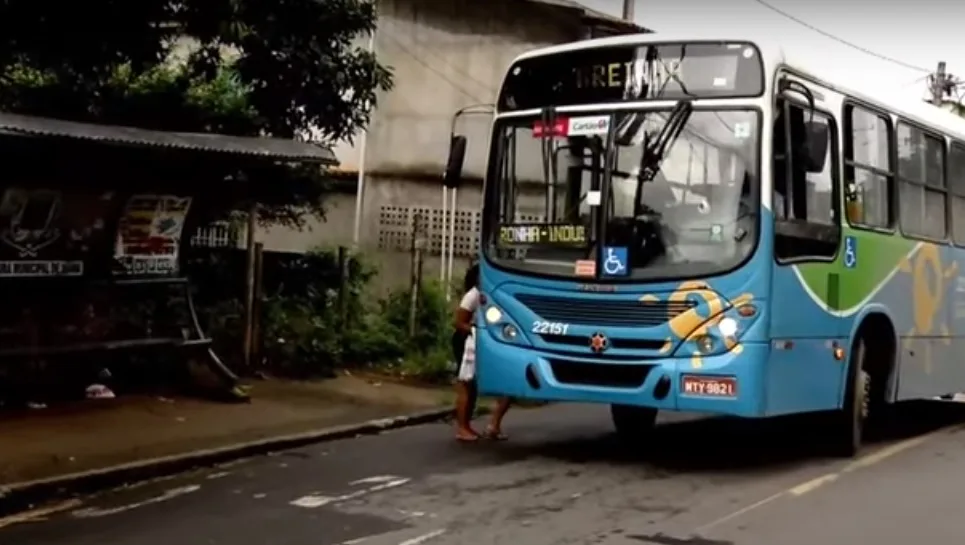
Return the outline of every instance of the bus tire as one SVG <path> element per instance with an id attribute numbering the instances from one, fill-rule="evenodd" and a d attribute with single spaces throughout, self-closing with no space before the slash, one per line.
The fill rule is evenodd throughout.
<path id="1" fill-rule="evenodd" d="M 834 418 L 832 441 L 833 454 L 842 457 L 855 457 L 861 449 L 864 432 L 869 413 L 871 385 L 871 376 L 868 372 L 868 351 L 866 343 L 866 338 L 863 334 L 855 344 L 850 362 L 844 401 L 840 410 L 835 413 Z"/>
<path id="2" fill-rule="evenodd" d="M 658 410 L 654 408 L 628 405 L 613 404 L 610 408 L 612 421 L 618 437 L 623 441 L 633 444 L 640 442 L 649 436 L 655 426 Z"/>

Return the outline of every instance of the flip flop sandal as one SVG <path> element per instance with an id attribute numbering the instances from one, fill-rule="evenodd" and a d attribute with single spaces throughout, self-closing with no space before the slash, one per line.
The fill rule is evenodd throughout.
<path id="1" fill-rule="evenodd" d="M 478 436 L 469 436 L 457 435 L 456 434 L 455 439 L 460 442 L 474 442 L 479 441 L 480 437 Z"/>

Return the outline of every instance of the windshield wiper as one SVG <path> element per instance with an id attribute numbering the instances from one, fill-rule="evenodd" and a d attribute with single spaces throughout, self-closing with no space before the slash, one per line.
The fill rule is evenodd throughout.
<path id="1" fill-rule="evenodd" d="M 642 183 L 651 181 L 656 175 L 667 153 L 682 131 L 693 111 L 692 100 L 686 99 L 677 102 L 657 136 L 650 142 L 645 137 L 638 174 L 638 182 Z M 656 74 L 656 67 L 658 63 L 662 65 L 668 76 L 652 98 L 657 98 L 662 95 L 669 82 L 673 80 L 687 97 L 696 98 L 688 89 L 675 70 L 671 70 L 661 59 L 658 48 L 652 46 L 647 49 L 646 60 L 651 74 Z M 687 55 L 687 47 L 684 43 L 681 47 L 680 55 L 677 62 L 681 64 Z M 639 117 L 641 125 L 643 116 Z"/>
<path id="2" fill-rule="evenodd" d="M 651 181 L 659 171 L 665 157 L 685 127 L 693 111 L 692 100 L 682 100 L 677 102 L 660 131 L 652 140 L 645 138 L 639 167 L 638 182 L 643 183 Z"/>

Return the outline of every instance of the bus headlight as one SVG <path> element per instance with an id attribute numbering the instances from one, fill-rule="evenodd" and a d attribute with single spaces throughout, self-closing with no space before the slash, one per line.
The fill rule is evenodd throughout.
<path id="1" fill-rule="evenodd" d="M 729 317 L 725 317 L 718 323 L 717 327 L 721 335 L 725 338 L 734 338 L 738 330 L 738 322 L 733 318 Z"/>
<path id="2" fill-rule="evenodd" d="M 747 317 L 732 309 L 728 309 L 723 316 L 713 318 L 703 325 L 699 326 L 687 337 L 685 343 L 689 346 L 682 352 L 689 356 L 693 351 L 703 356 L 710 356 L 730 352 L 741 345 L 740 339 L 749 329 L 750 324 L 756 319 L 756 314 Z"/>
<path id="3" fill-rule="evenodd" d="M 484 328 L 493 339 L 506 343 L 517 345 L 528 346 L 530 343 L 524 331 L 515 321 L 511 315 L 504 311 L 497 304 L 489 304 L 482 313 L 484 324 Z"/>
<path id="4" fill-rule="evenodd" d="M 491 325 L 495 324 L 502 320 L 503 315 L 499 308 L 491 306 L 486 309 L 484 316 L 487 323 Z"/>

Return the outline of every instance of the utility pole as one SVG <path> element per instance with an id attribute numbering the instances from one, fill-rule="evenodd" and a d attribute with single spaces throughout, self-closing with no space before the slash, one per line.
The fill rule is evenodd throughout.
<path id="1" fill-rule="evenodd" d="M 635 4 L 635 0 L 623 0 L 622 17 L 625 21 L 633 23 L 635 16 L 634 12 Z"/>
<path id="2" fill-rule="evenodd" d="M 947 73 L 947 67 L 946 62 L 942 61 L 938 63 L 936 72 L 930 78 L 930 82 L 931 102 L 936 106 L 941 106 L 944 102 L 946 97 L 952 94 L 957 86 L 957 82 L 953 75 Z"/>

